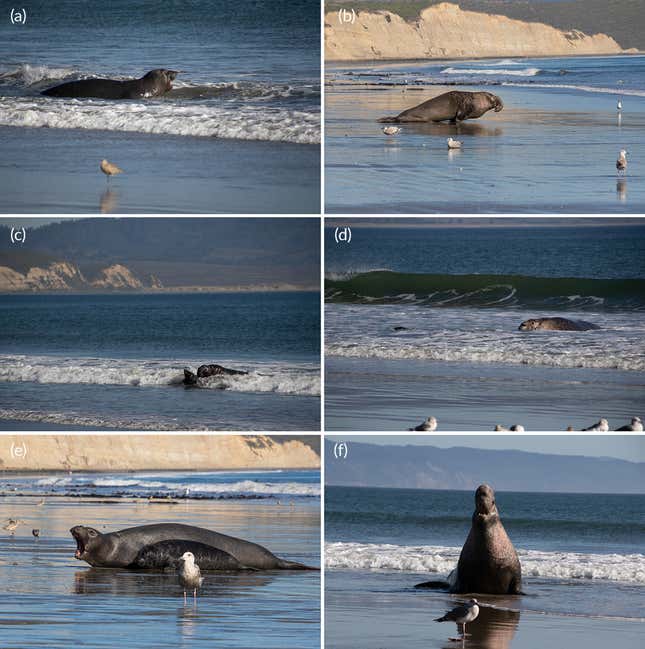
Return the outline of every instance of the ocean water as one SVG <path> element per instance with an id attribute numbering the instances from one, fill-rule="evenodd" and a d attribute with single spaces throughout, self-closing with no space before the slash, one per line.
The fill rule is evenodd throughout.
<path id="1" fill-rule="evenodd" d="M 141 572 L 113 569 L 94 569 L 74 558 L 75 543 L 68 530 L 79 523 L 110 531 L 143 524 L 170 521 L 201 526 L 259 543 L 277 555 L 314 566 L 320 566 L 320 522 L 319 473 L 313 471 L 243 472 L 73 474 L 73 481 L 64 486 L 65 474 L 5 474 L 0 480 L 0 519 L 19 516 L 24 522 L 13 535 L 0 538 L 0 585 L 9 597 L 0 619 L 4 646 L 9 649 L 42 646 L 58 648 L 75 641 L 92 648 L 126 645 L 134 648 L 191 646 L 212 648 L 214 640 L 231 647 L 314 648 L 320 643 L 320 573 L 315 571 L 279 571 L 240 573 L 205 573 L 196 606 L 190 599 L 184 607 L 182 592 L 174 573 Z M 172 497 L 168 502 L 147 501 L 150 494 Z M 188 484 L 194 491 L 189 498 L 180 494 Z M 31 528 L 40 528 L 40 538 L 32 538 Z M 232 493 L 228 488 L 236 483 L 244 486 Z M 253 493 L 261 499 L 248 500 Z"/>
<path id="2" fill-rule="evenodd" d="M 0 26 L 0 127 L 12 164 L 3 165 L 3 209 L 11 212 L 319 212 L 320 83 L 319 8 L 305 0 L 287 1 L 243 0 L 235 4 L 217 0 L 186 3 L 130 2 L 124 0 L 90 7 L 78 0 L 29 3 L 25 26 L 12 25 L 8 19 Z M 122 79 L 138 78 L 155 67 L 181 70 L 170 92 L 160 98 L 143 100 L 59 99 L 41 96 L 40 91 L 67 81 L 92 77 Z M 111 195 L 104 199 L 105 181 L 97 165 L 105 156 L 127 172 L 114 183 Z"/>
<path id="3" fill-rule="evenodd" d="M 351 245 L 335 245 L 333 227 L 326 231 L 326 422 L 331 430 L 400 430 L 418 424 L 432 413 L 447 430 L 487 430 L 519 423 L 534 430 L 564 430 L 570 425 L 580 429 L 606 417 L 614 428 L 645 412 L 645 299 L 645 229 L 642 224 L 623 227 L 430 228 L 354 228 Z M 528 318 L 555 316 L 594 323 L 599 330 L 519 332 L 518 325 Z"/>
<path id="4" fill-rule="evenodd" d="M 20 422 L 40 428 L 65 425 L 117 429 L 173 429 L 316 430 L 320 423 L 320 396 L 319 299 L 316 293 L 244 293 L 199 295 L 23 295 L 3 297 L 0 307 L 1 336 L 0 341 L 0 417 L 6 430 Z M 182 385 L 183 369 L 214 362 L 250 373 L 244 376 L 214 378 L 201 384 L 201 389 L 187 389 Z"/>
<path id="5" fill-rule="evenodd" d="M 614 634 L 623 646 L 637 647 L 645 613 L 645 561 L 641 540 L 645 530 L 644 499 L 641 495 L 497 493 L 496 500 L 505 529 L 517 550 L 522 566 L 524 596 L 476 596 L 482 606 L 479 620 L 469 627 L 468 646 L 481 647 L 540 646 L 550 641 L 581 646 L 604 647 Z M 469 530 L 473 506 L 472 492 L 334 487 L 327 486 L 325 502 L 326 549 L 325 547 L 327 647 L 373 647 L 377 637 L 387 647 L 405 638 L 406 647 L 441 646 L 454 629 L 431 621 L 464 597 L 454 597 L 442 592 L 413 590 L 415 583 L 445 578 L 455 566 Z"/>
<path id="6" fill-rule="evenodd" d="M 568 58 L 524 58 L 453 61 L 329 64 L 326 69 L 326 209 L 332 213 L 364 212 L 371 213 L 458 213 L 503 212 L 640 213 L 644 211 L 643 164 L 645 157 L 645 57 L 641 55 Z M 449 90 L 490 91 L 502 98 L 505 110 L 459 124 L 405 124 L 397 137 L 385 137 L 376 119 L 395 114 Z M 617 177 L 615 163 L 620 149 L 627 149 L 629 164 L 626 177 Z M 461 150 L 448 150 L 445 142 L 449 136 L 464 142 Z M 616 111 L 619 98 L 624 106 L 621 112 Z"/>

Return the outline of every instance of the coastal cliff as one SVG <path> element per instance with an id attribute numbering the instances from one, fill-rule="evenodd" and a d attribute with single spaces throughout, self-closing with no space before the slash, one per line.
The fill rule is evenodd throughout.
<path id="1" fill-rule="evenodd" d="M 520 21 L 503 16 L 462 10 L 457 4 L 442 3 L 423 9 L 417 21 L 409 22 L 391 11 L 358 12 L 353 23 L 340 23 L 337 12 L 328 12 L 325 17 L 325 57 L 327 61 L 350 61 L 412 59 L 439 59 L 538 56 L 563 56 L 617 54 L 626 52 L 614 39 L 604 34 L 587 35 L 577 30 L 563 31 L 545 24 Z"/>
<path id="2" fill-rule="evenodd" d="M 319 439 L 292 436 L 238 435 L 132 435 L 3 435 L 0 455 L 0 470 L 25 471 L 125 471 L 156 470 L 231 470 L 254 469 L 315 469 L 320 468 Z M 24 442 L 26 450 L 24 457 L 14 457 L 10 451 L 13 445 L 21 448 Z"/>

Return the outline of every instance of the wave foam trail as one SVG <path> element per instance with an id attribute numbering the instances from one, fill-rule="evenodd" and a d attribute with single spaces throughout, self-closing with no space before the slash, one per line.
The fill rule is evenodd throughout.
<path id="1" fill-rule="evenodd" d="M 350 569 L 394 571 L 447 574 L 456 567 L 461 548 L 437 546 L 404 546 L 391 544 L 327 543 L 325 549 L 326 567 Z M 556 579 L 617 581 L 645 585 L 645 554 L 605 554 L 553 552 L 518 550 L 523 576 Z"/>
<path id="2" fill-rule="evenodd" d="M 207 105 L 203 103 L 180 104 L 162 99 L 149 101 L 111 102 L 100 100 L 62 99 L 58 100 L 10 97 L 0 98 L 0 126 L 97 130 L 183 136 L 314 144 L 320 143 L 320 117 L 318 113 L 265 106 L 240 106 L 234 108 Z"/>
<path id="3" fill-rule="evenodd" d="M 645 97 L 645 91 L 622 88 L 598 87 L 583 85 L 568 84 L 531 83 L 509 82 L 502 82 L 502 86 L 519 87 L 527 87 L 551 89 L 563 89 L 594 93 L 607 94 L 626 96 L 630 96 Z"/>
<path id="4" fill-rule="evenodd" d="M 532 77 L 537 75 L 542 71 L 538 68 L 531 67 L 520 70 L 499 68 L 489 69 L 472 69 L 466 68 L 464 69 L 449 67 L 441 71 L 441 74 L 448 74 L 457 75 L 461 74 L 466 75 L 482 75 L 491 76 L 495 75 L 504 76 Z"/>
<path id="5" fill-rule="evenodd" d="M 63 359 L 57 357 L 39 356 L 7 355 L 0 357 L 0 382 L 30 382 L 48 384 L 76 384 L 150 386 L 178 386 L 182 384 L 185 365 L 177 365 L 177 361 L 143 361 L 139 360 L 83 358 Z M 243 376 L 212 377 L 199 383 L 200 388 L 227 389 L 240 392 L 271 392 L 293 395 L 320 396 L 320 374 L 317 366 L 309 365 L 264 364 L 254 368 L 246 368 L 250 374 Z"/>

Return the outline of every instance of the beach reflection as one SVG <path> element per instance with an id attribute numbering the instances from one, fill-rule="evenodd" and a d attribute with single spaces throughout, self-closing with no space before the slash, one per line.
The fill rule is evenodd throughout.
<path id="1" fill-rule="evenodd" d="M 107 188 L 100 197 L 99 210 L 102 214 L 106 214 L 115 212 L 118 207 L 118 192 L 111 188 Z"/>
<path id="2" fill-rule="evenodd" d="M 466 626 L 467 637 L 459 642 L 449 640 L 441 646 L 446 649 L 460 646 L 481 649 L 507 649 L 511 644 L 519 624 L 520 615 L 519 611 L 497 609 L 485 605 L 480 602 L 480 611 L 477 619 Z M 458 637 L 455 633 L 452 637 Z"/>

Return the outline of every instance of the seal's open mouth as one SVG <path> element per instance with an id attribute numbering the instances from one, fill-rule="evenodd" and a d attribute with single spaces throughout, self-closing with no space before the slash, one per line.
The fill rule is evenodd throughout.
<path id="1" fill-rule="evenodd" d="M 80 529 L 74 526 L 70 531 L 75 540 L 77 544 L 77 548 L 74 555 L 77 560 L 82 560 L 86 549 L 85 542 L 83 538 L 81 538 Z"/>

